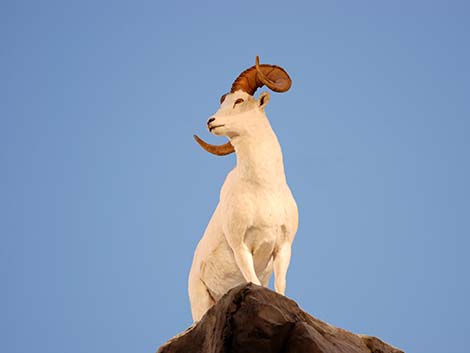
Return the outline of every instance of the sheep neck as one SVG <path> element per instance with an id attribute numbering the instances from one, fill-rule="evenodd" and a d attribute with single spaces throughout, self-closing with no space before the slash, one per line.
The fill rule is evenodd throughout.
<path id="1" fill-rule="evenodd" d="M 286 182 L 284 171 L 282 151 L 274 131 L 270 129 L 261 135 L 237 137 L 231 140 L 235 148 L 237 159 L 237 164 L 236 169 L 240 178 L 247 181 L 258 184 L 263 187 L 278 187 Z"/>

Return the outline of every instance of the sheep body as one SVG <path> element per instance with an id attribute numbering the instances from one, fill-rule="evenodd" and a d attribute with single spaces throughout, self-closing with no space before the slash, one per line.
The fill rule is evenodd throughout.
<path id="1" fill-rule="evenodd" d="M 264 108 L 269 100 L 269 94 L 263 93 L 258 100 L 243 91 L 238 91 L 228 95 L 218 111 L 210 120 L 208 126 L 214 134 L 227 136 L 235 149 L 237 157 L 237 165 L 227 176 L 220 193 L 220 199 L 215 211 L 195 251 L 192 265 L 189 276 L 189 291 L 192 313 L 194 321 L 199 321 L 203 314 L 224 294 L 230 289 L 244 282 L 250 282 L 260 285 L 267 286 L 274 270 L 275 277 L 275 290 L 284 295 L 287 269 L 290 261 L 291 247 L 298 225 L 298 213 L 296 204 L 285 178 L 282 152 L 276 136 L 264 112 Z M 243 104 L 237 104 L 237 99 L 243 99 Z"/>

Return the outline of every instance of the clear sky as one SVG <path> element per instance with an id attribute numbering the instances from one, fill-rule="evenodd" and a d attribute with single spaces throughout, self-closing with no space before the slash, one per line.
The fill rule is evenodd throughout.
<path id="1" fill-rule="evenodd" d="M 3 1 L 0 5 L 0 241 L 0 351 L 8 353 L 39 352 L 43 353 L 150 352 L 192 323 L 186 283 L 193 252 L 216 205 L 220 186 L 235 162 L 234 156 L 216 157 L 203 152 L 192 139 L 193 132 L 215 144 L 226 140 L 208 134 L 204 123 L 218 108 L 219 97 L 230 89 L 233 79 L 260 55 L 261 62 L 282 65 L 294 80 L 290 92 L 272 95 L 266 111 L 283 147 L 287 179 L 299 205 L 300 221 L 287 282 L 287 294 L 314 316 L 354 332 L 375 335 L 410 352 L 469 352 L 470 140 L 470 45 L 470 6 L 468 1 L 232 1 Z"/>

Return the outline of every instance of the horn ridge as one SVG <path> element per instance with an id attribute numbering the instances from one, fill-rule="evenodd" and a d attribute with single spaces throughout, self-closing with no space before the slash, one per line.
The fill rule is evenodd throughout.
<path id="1" fill-rule="evenodd" d="M 284 92 L 289 90 L 292 82 L 287 72 L 283 68 L 276 65 L 264 64 L 259 64 L 259 56 L 257 56 L 255 65 L 243 71 L 234 81 L 231 88 L 231 93 L 241 90 L 251 95 L 253 95 L 258 88 L 264 85 L 276 92 Z"/>

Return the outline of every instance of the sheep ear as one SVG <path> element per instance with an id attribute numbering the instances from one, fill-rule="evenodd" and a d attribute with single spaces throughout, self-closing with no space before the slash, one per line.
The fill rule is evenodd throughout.
<path id="1" fill-rule="evenodd" d="M 269 102 L 270 96 L 268 92 L 262 92 L 258 99 L 259 108 L 264 109 L 268 102 Z"/>

